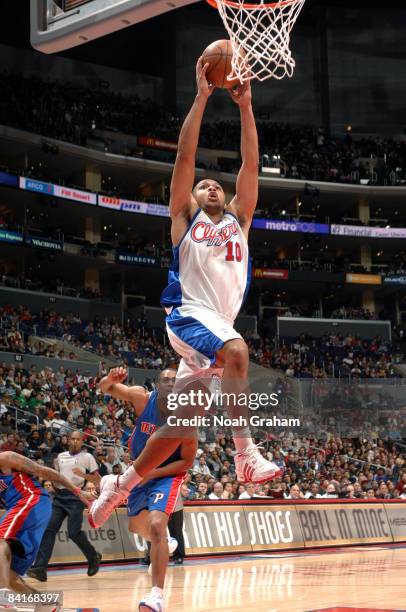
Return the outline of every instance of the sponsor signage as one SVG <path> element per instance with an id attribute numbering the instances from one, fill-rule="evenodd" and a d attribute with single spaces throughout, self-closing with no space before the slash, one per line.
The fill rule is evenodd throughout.
<path id="1" fill-rule="evenodd" d="M 121 201 L 120 199 L 102 195 L 99 194 L 98 199 L 98 205 L 101 207 L 108 208 L 114 210 L 121 210 Z"/>
<path id="2" fill-rule="evenodd" d="M 390 275 L 392 276 L 387 276 L 383 278 L 383 283 L 386 284 L 391 284 L 406 285 L 406 275 Z"/>
<path id="3" fill-rule="evenodd" d="M 394 542 L 406 541 L 406 500 L 398 503 L 389 504 L 385 505 L 388 518 L 389 524 L 392 534 Z"/>
<path id="4" fill-rule="evenodd" d="M 288 270 L 273 269 L 263 268 L 253 268 L 253 274 L 254 278 L 259 278 L 279 280 L 287 280 L 289 276 Z"/>
<path id="5" fill-rule="evenodd" d="M 184 507 L 184 527 L 185 545 L 189 555 L 213 552 L 226 552 L 231 550 L 240 551 L 252 551 L 246 518 L 243 506 L 212 505 L 214 506 Z"/>
<path id="6" fill-rule="evenodd" d="M 54 185 L 52 184 L 36 180 L 25 177 L 20 177 L 19 181 L 19 185 L 21 189 L 39 193 L 49 195 L 54 195 Z"/>
<path id="7" fill-rule="evenodd" d="M 391 542 L 392 536 L 384 504 L 364 504 L 360 503 L 355 505 L 337 504 L 309 507 L 305 505 L 295 507 L 301 526 L 305 547 L 320 546 L 333 546 L 346 544 Z"/>
<path id="8" fill-rule="evenodd" d="M 382 285 L 382 278 L 380 275 L 366 274 L 360 274 L 346 273 L 346 283 L 355 284 Z"/>
<path id="9" fill-rule="evenodd" d="M 127 510 L 123 508 L 119 508 L 116 512 L 122 543 L 124 554 L 124 558 L 128 559 L 141 558 L 145 557 L 147 549 L 147 543 L 141 536 L 131 533 L 128 526 L 129 520 Z"/>
<path id="10" fill-rule="evenodd" d="M 96 205 L 97 201 L 97 197 L 96 193 L 86 191 L 58 185 L 53 185 L 54 191 L 54 195 L 60 198 L 70 200 L 87 204 Z"/>
<path id="11" fill-rule="evenodd" d="M 23 235 L 19 233 L 3 229 L 0 228 L 0 242 L 3 242 L 19 244 L 23 242 Z"/>
<path id="12" fill-rule="evenodd" d="M 136 255 L 125 253 L 119 253 L 117 256 L 117 262 L 120 263 L 135 265 L 156 266 L 158 263 L 158 259 L 154 257 Z"/>
<path id="13" fill-rule="evenodd" d="M 249 537 L 249 543 L 254 551 L 261 550 L 269 550 L 281 548 L 294 548 L 303 546 L 303 539 L 301 527 L 295 507 L 270 505 L 268 506 L 243 506 Z"/>
<path id="14" fill-rule="evenodd" d="M 99 206 L 110 209 L 124 212 L 142 214 L 156 216 L 169 217 L 169 207 L 161 204 L 153 204 L 142 202 L 128 200 L 119 198 L 115 198 L 107 196 L 99 195 L 98 200 Z"/>
<path id="15" fill-rule="evenodd" d="M 138 139 L 138 145 L 158 149 L 164 150 L 177 151 L 178 146 L 176 142 L 157 139 L 152 137 L 139 136 Z"/>
<path id="16" fill-rule="evenodd" d="M 20 177 L 19 181 L 19 185 L 21 189 L 52 196 L 88 204 L 96 205 L 97 201 L 97 195 L 94 193 L 78 189 L 53 184 L 27 178 L 28 177 Z"/>
<path id="17" fill-rule="evenodd" d="M 0 172 L 0 184 L 7 185 L 15 187 L 18 187 L 19 183 L 19 177 L 16 175 L 9 174 L 5 172 Z"/>
<path id="18" fill-rule="evenodd" d="M 186 505 L 184 509 L 184 536 L 187 556 L 208 553 L 220 553 L 265 551 L 348 545 L 372 543 L 406 542 L 406 501 L 382 503 L 350 502 L 328 502 L 318 501 L 302 503 L 267 502 L 254 503 Z M 130 533 L 128 529 L 128 516 L 125 508 L 120 508 L 112 515 L 101 529 L 92 530 L 85 519 L 83 527 L 90 541 L 105 559 L 122 559 L 139 558 L 145 555 L 145 543 L 143 539 Z M 58 532 L 51 563 L 83 562 L 83 556 L 68 536 L 66 520 Z"/>
<path id="19" fill-rule="evenodd" d="M 103 526 L 103 527 L 96 530 L 90 527 L 85 517 L 83 524 L 83 530 L 91 543 L 102 556 L 107 560 L 114 560 L 123 559 L 124 556 L 121 533 L 116 514 L 113 514 Z M 57 534 L 53 551 L 51 562 L 57 564 L 83 561 L 83 557 L 74 542 L 69 538 L 67 520 L 66 518 Z"/>
<path id="20" fill-rule="evenodd" d="M 252 227 L 255 229 L 262 229 L 272 231 L 299 232 L 306 233 L 329 234 L 329 225 L 327 224 L 288 220 L 276 220 L 259 218 L 253 220 Z"/>
<path id="21" fill-rule="evenodd" d="M 375 227 L 331 224 L 331 234 L 333 235 L 357 237 L 376 238 L 406 238 L 406 228 L 386 228 Z"/>
<path id="22" fill-rule="evenodd" d="M 25 236 L 25 243 L 36 248 L 40 248 L 47 249 L 58 252 L 63 252 L 63 245 L 61 242 L 48 238 L 43 238 L 31 236 Z"/>

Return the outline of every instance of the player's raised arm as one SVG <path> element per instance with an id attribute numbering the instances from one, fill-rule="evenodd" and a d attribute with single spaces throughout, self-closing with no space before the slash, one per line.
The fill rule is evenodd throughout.
<path id="1" fill-rule="evenodd" d="M 109 395 L 116 399 L 131 403 L 133 406 L 137 415 L 141 413 L 145 407 L 149 396 L 147 391 L 141 386 L 133 386 L 131 387 L 123 384 L 124 380 L 127 378 L 128 372 L 126 368 L 122 367 L 118 367 L 110 370 L 109 374 L 103 378 L 101 380 L 98 385 L 99 389 L 105 394 Z"/>
<path id="2" fill-rule="evenodd" d="M 13 471 L 22 472 L 33 475 L 40 480 L 47 480 L 59 484 L 73 493 L 86 505 L 89 505 L 90 497 L 84 494 L 81 489 L 75 486 L 65 477 L 55 470 L 39 464 L 17 453 L 11 451 L 0 453 L 0 468 L 5 468 Z"/>
<path id="3" fill-rule="evenodd" d="M 239 105 L 241 121 L 241 150 L 242 164 L 237 179 L 236 190 L 236 194 L 229 206 L 230 210 L 234 210 L 244 230 L 248 232 L 257 203 L 258 197 L 258 179 L 259 157 L 258 137 L 256 125 L 251 102 L 251 90 L 250 81 L 247 81 L 242 85 L 233 90 L 229 90 L 231 96 L 235 103 Z"/>
<path id="4" fill-rule="evenodd" d="M 203 65 L 202 58 L 199 58 L 196 67 L 197 94 L 190 110 L 184 121 L 179 137 L 178 144 L 178 150 L 173 173 L 170 190 L 170 210 L 171 218 L 174 219 L 180 214 L 190 217 L 194 212 L 193 208 L 197 206 L 192 195 L 192 191 L 195 177 L 195 173 L 196 155 L 202 121 L 208 98 L 215 88 L 208 83 L 206 76 L 206 72 L 209 64 Z"/>

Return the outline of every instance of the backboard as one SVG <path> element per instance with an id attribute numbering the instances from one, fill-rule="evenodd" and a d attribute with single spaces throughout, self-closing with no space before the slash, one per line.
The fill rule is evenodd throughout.
<path id="1" fill-rule="evenodd" d="M 95 39 L 166 12 L 195 2 L 198 0 L 31 0 L 31 43 L 34 48 L 45 53 L 53 53 L 73 47 Z"/>

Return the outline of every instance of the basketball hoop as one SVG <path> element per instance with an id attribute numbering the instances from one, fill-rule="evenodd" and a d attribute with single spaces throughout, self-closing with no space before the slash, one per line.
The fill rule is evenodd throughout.
<path id="1" fill-rule="evenodd" d="M 244 0 L 205 0 L 212 6 L 218 9 L 233 46 L 232 73 L 226 77 L 230 80 L 237 78 L 242 82 L 252 79 L 263 81 L 272 77 L 280 80 L 286 76 L 292 77 L 295 66 L 295 62 L 290 50 L 290 33 L 301 10 L 305 0 L 282 0 L 278 2 L 270 3 L 259 0 L 255 4 Z"/>

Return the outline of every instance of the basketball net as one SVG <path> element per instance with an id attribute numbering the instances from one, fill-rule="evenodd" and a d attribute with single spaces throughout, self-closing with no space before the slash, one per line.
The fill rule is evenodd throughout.
<path id="1" fill-rule="evenodd" d="M 263 81 L 272 77 L 280 80 L 286 76 L 292 77 L 295 66 L 295 62 L 290 50 L 290 33 L 301 10 L 305 0 L 287 0 L 271 3 L 258 0 L 256 4 L 250 3 L 243 0 L 207 0 L 207 2 L 218 9 L 233 46 L 232 71 L 227 80 L 238 78 L 242 82 L 252 79 Z"/>

